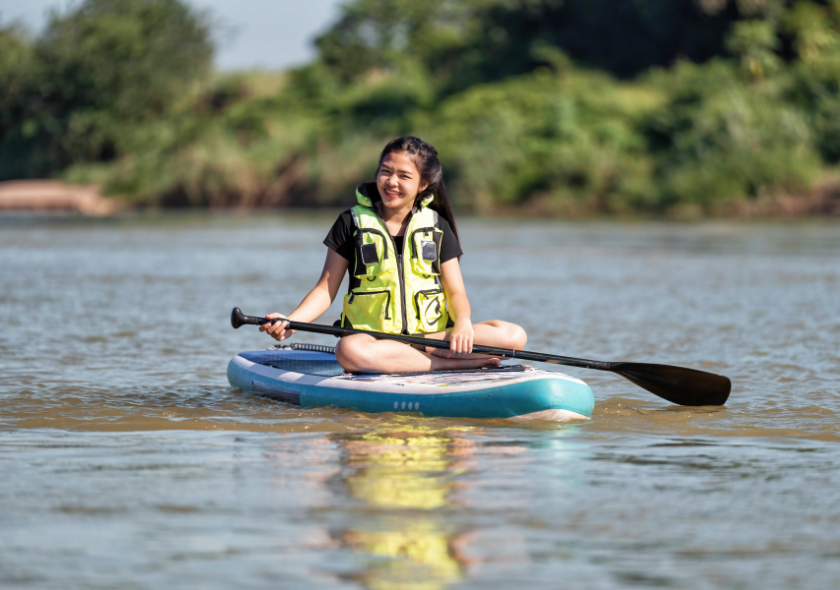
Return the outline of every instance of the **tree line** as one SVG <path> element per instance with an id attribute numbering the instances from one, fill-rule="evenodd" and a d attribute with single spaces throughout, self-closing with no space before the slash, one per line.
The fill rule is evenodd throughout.
<path id="1" fill-rule="evenodd" d="M 349 203 L 355 184 L 371 178 L 384 141 L 401 133 L 417 135 L 439 148 L 454 204 L 463 210 L 567 215 L 684 213 L 722 215 L 770 212 L 840 212 L 836 169 L 840 156 L 840 0 L 351 0 L 342 6 L 340 16 L 316 41 L 317 56 L 310 64 L 285 72 L 213 72 L 213 21 L 178 0 L 88 0 L 64 13 L 54 12 L 44 32 L 36 38 L 14 25 L 0 26 L 0 179 L 50 177 L 103 184 L 109 194 L 147 206 L 328 206 Z"/>

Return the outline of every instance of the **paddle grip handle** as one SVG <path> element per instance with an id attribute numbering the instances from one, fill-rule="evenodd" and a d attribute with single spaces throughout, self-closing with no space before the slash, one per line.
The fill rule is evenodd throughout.
<path id="1" fill-rule="evenodd" d="M 284 318 L 269 318 L 253 316 L 249 316 L 242 313 L 240 309 L 237 307 L 232 309 L 231 318 L 231 326 L 236 329 L 243 325 L 262 325 L 268 323 L 273 324 L 282 321 L 291 321 Z"/>

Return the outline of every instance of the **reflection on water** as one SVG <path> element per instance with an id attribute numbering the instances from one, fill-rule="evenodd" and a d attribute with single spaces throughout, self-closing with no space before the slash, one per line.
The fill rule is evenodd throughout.
<path id="1" fill-rule="evenodd" d="M 373 518 L 366 519 L 364 528 L 359 527 L 341 531 L 337 536 L 343 544 L 367 556 L 364 570 L 353 574 L 352 578 L 375 590 L 398 587 L 422 590 L 433 590 L 461 580 L 466 561 L 463 551 L 464 533 L 452 529 L 439 509 L 453 505 L 456 476 L 468 469 L 473 443 L 457 434 L 469 430 L 465 428 L 438 430 L 416 426 L 357 434 L 336 434 L 329 437 L 338 444 L 342 469 L 341 486 L 354 500 L 362 502 L 375 510 Z"/>

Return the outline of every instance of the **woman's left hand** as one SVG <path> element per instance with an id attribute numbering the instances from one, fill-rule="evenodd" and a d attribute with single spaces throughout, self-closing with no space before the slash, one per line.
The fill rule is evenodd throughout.
<path id="1" fill-rule="evenodd" d="M 474 334 L 474 330 L 470 320 L 464 320 L 462 321 L 457 321 L 454 326 L 450 335 L 450 345 L 448 357 L 468 354 L 472 352 Z"/>

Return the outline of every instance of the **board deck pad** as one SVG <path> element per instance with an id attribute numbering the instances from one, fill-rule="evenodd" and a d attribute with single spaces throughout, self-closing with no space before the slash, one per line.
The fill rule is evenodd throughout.
<path id="1" fill-rule="evenodd" d="M 282 349 L 271 349 L 267 350 L 243 352 L 240 356 L 255 363 L 287 371 L 330 377 L 344 374 L 344 370 L 338 362 L 333 354 L 313 351 Z"/>

